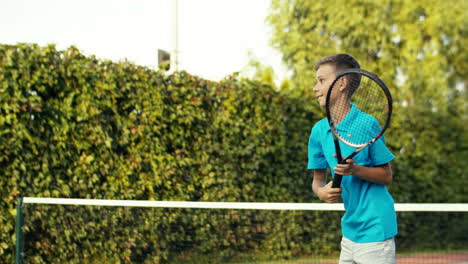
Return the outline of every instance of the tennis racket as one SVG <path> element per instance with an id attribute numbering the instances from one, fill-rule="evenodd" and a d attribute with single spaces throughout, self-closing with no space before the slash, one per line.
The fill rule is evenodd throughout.
<path id="1" fill-rule="evenodd" d="M 333 137 L 337 159 L 339 164 L 345 164 L 347 159 L 351 159 L 363 149 L 377 141 L 384 133 L 389 126 L 392 112 L 392 99 L 391 94 L 384 82 L 374 74 L 358 68 L 351 68 L 337 74 L 326 95 L 326 113 L 328 121 Z M 339 141 L 356 149 L 345 158 L 343 158 Z M 341 187 L 342 175 L 335 175 L 332 187 L 337 188 Z"/>

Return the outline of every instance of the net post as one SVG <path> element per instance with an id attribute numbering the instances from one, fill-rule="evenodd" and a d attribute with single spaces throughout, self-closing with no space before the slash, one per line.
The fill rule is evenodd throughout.
<path id="1" fill-rule="evenodd" d="M 15 259 L 15 263 L 17 264 L 21 264 L 22 260 L 23 240 L 23 225 L 24 221 L 23 214 L 23 198 L 19 197 L 17 201 L 16 209 L 17 213 L 16 218 L 16 244 Z"/>

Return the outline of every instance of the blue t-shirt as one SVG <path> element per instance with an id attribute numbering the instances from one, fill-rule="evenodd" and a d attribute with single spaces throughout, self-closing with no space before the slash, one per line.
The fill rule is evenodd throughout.
<path id="1" fill-rule="evenodd" d="M 393 198 L 388 191 L 385 185 L 370 182 L 351 175 L 343 176 L 341 185 L 342 189 L 342 196 L 345 208 L 345 213 L 341 220 L 343 236 L 357 243 L 379 242 L 391 238 L 397 234 L 397 224 Z M 333 168 L 337 166 L 337 159 L 333 156 L 335 153 L 335 149 L 331 132 L 327 119 L 321 119 L 312 129 L 308 146 L 308 169 L 322 169 L 331 168 L 332 175 L 334 175 Z M 382 137 L 374 143 L 364 149 L 353 158 L 356 164 L 368 167 L 372 167 L 385 164 L 394 159 L 394 155 L 386 148 L 384 137 Z M 341 130 L 346 133 L 353 134 L 353 124 L 357 124 L 356 119 L 365 118 L 370 117 L 358 109 L 353 105 L 350 111 L 337 127 L 337 130 Z M 340 147 L 344 158 L 356 149 L 340 142 Z"/>

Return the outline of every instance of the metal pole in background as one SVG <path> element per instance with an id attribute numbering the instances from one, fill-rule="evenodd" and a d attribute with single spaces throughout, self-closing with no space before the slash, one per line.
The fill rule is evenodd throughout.
<path id="1" fill-rule="evenodd" d="M 174 0 L 174 41 L 174 45 L 173 56 L 172 56 L 174 59 L 173 63 L 175 71 L 178 71 L 179 67 L 179 0 Z"/>
<path id="2" fill-rule="evenodd" d="M 21 264 L 22 260 L 23 246 L 23 225 L 24 221 L 23 214 L 23 198 L 19 197 L 17 200 L 16 211 L 17 209 L 16 222 L 16 244 L 15 259 L 15 263 L 17 264 Z"/>

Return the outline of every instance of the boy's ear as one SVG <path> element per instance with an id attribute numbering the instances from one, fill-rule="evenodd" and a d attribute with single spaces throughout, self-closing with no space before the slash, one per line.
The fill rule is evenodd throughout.
<path id="1" fill-rule="evenodd" d="M 342 77 L 338 80 L 339 84 L 339 91 L 344 92 L 348 85 L 348 79 L 344 77 Z"/>

